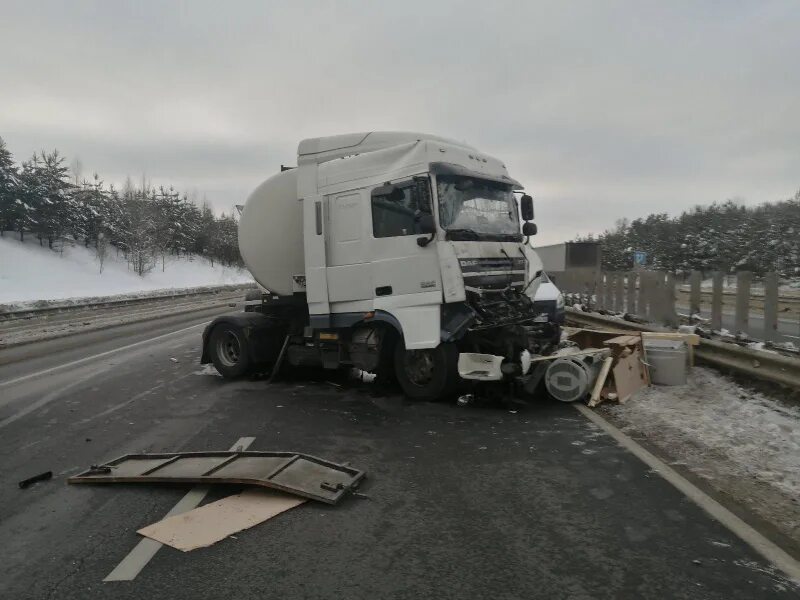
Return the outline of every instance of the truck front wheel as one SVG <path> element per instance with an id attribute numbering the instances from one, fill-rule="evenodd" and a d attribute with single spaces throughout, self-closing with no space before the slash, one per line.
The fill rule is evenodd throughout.
<path id="1" fill-rule="evenodd" d="M 217 371 L 226 378 L 237 378 L 248 372 L 252 362 L 248 342 L 242 329 L 232 324 L 223 323 L 214 327 L 209 340 L 210 357 Z"/>
<path id="2" fill-rule="evenodd" d="M 395 346 L 395 371 L 397 379 L 406 395 L 411 399 L 429 401 L 441 399 L 454 391 L 458 382 L 458 349 L 453 343 L 441 343 L 437 348 L 417 350 L 407 350 L 401 340 Z"/>

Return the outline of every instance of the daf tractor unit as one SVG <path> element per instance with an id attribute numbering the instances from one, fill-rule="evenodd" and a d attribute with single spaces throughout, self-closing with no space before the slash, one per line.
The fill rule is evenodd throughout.
<path id="1" fill-rule="evenodd" d="M 465 381 L 506 381 L 525 387 L 533 357 L 549 353 L 559 341 L 559 326 L 547 313 L 536 310 L 533 300 L 542 276 L 542 264 L 528 241 L 535 232 L 532 197 L 522 194 L 523 186 L 509 175 L 503 162 L 463 143 L 431 135 L 405 132 L 367 132 L 308 139 L 298 144 L 297 167 L 284 168 L 253 190 L 242 210 L 238 230 L 240 254 L 261 290 L 243 311 L 218 317 L 203 332 L 202 363 L 212 362 L 224 377 L 239 377 L 255 371 L 276 373 L 281 366 L 360 369 L 398 382 L 408 398 L 432 400 L 451 394 Z"/>

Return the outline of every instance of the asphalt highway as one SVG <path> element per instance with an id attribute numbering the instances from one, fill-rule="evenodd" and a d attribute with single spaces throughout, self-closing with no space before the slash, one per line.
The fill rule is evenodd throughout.
<path id="1" fill-rule="evenodd" d="M 453 403 L 411 403 L 396 393 L 377 394 L 368 384 L 286 379 L 269 385 L 263 378 L 229 382 L 199 365 L 201 327 L 214 310 L 0 350 L 0 598 L 162 598 L 185 599 L 220 598 L 365 598 L 693 598 L 797 598 L 798 590 L 758 553 L 571 406 L 542 401 L 512 412 L 502 406 L 458 407 Z M 95 464 L 127 453 L 226 450 L 246 435 L 255 438 L 250 450 L 292 450 L 350 464 L 368 472 L 361 490 L 369 499 L 349 498 L 336 507 L 309 502 L 213 546 L 187 553 L 163 546 L 131 581 L 103 581 L 138 545 L 137 529 L 160 520 L 187 493 L 187 486 L 70 486 L 65 478 Z M 54 478 L 20 490 L 16 482 L 46 470 Z M 208 501 L 235 492 L 236 488 L 211 491 Z"/>

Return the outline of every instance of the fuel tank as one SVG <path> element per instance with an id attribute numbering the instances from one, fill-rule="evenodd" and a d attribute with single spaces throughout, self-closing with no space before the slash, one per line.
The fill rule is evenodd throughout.
<path id="1" fill-rule="evenodd" d="M 238 236 L 239 249 L 245 264 L 257 283 L 271 292 L 281 295 L 291 295 L 293 291 L 293 276 L 304 275 L 303 214 L 303 204 L 297 196 L 297 168 L 274 175 L 258 186 L 247 199 L 239 221 Z"/>

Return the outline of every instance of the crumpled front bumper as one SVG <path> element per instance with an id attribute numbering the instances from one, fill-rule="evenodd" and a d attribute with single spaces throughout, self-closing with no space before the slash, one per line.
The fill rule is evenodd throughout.
<path id="1" fill-rule="evenodd" d="M 531 366 L 531 355 L 526 349 L 520 353 L 519 364 L 507 362 L 505 370 L 503 363 L 506 357 L 492 354 L 474 353 L 459 353 L 458 368 L 459 375 L 462 379 L 480 381 L 501 381 L 507 377 L 522 376 L 526 375 Z"/>

